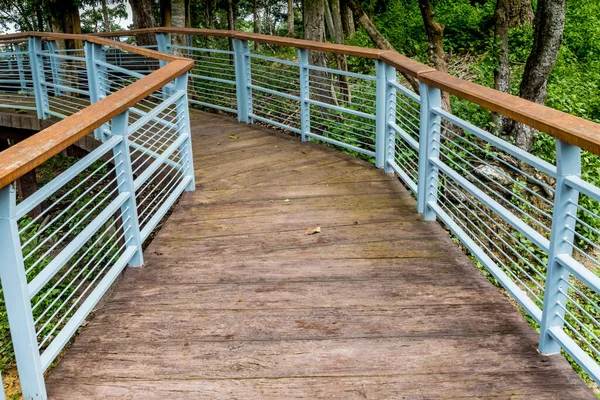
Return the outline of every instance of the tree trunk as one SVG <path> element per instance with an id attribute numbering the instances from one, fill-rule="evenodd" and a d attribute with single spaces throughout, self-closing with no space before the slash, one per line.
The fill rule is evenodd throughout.
<path id="1" fill-rule="evenodd" d="M 213 27 L 213 0 L 204 0 L 205 6 L 204 8 L 205 26 L 206 29 L 212 29 Z M 209 49 L 211 44 L 210 43 L 210 38 L 209 36 L 205 36 L 205 48 Z M 210 56 L 211 52 L 206 52 L 207 56 Z"/>
<path id="2" fill-rule="evenodd" d="M 510 0 L 497 0 L 494 18 L 494 46 L 496 54 L 497 65 L 494 74 L 494 86 L 496 90 L 507 93 L 510 91 L 510 69 L 508 47 L 509 21 L 508 16 L 510 12 Z M 503 133 L 504 117 L 500 114 L 494 113 L 491 118 L 495 125 L 496 134 Z"/>
<path id="3" fill-rule="evenodd" d="M 335 43 L 339 44 L 343 44 L 343 33 L 340 0 L 331 0 L 331 11 L 333 22 L 333 29 L 334 33 L 332 36 Z M 350 96 L 349 95 L 348 76 L 343 74 L 339 74 L 338 79 L 340 84 L 340 88 L 344 101 L 348 101 Z M 348 71 L 347 58 L 345 54 L 335 54 L 336 60 L 339 70 Z"/>
<path id="4" fill-rule="evenodd" d="M 187 28 L 191 28 L 191 0 L 185 0 L 185 27 Z"/>
<path id="5" fill-rule="evenodd" d="M 63 33 L 81 34 L 81 26 L 78 5 L 73 1 L 65 1 L 53 0 L 48 2 L 48 9 L 52 22 L 53 31 Z M 68 49 L 73 49 L 82 48 L 83 44 L 81 40 L 66 40 L 62 41 L 58 41 L 59 48 Z"/>
<path id="6" fill-rule="evenodd" d="M 357 17 L 360 24 L 365 30 L 374 44 L 380 49 L 394 51 L 393 47 L 389 42 L 379 31 L 372 21 L 363 10 L 358 0 L 347 0 L 348 5 L 352 11 Z M 416 93 L 419 93 L 419 84 L 417 80 L 410 75 L 401 73 Z"/>
<path id="7" fill-rule="evenodd" d="M 327 31 L 335 43 L 336 40 L 336 31 L 334 25 L 332 14 L 329 2 L 326 0 L 324 0 L 325 21 L 326 25 Z"/>
<path id="8" fill-rule="evenodd" d="M 348 5 L 346 0 L 342 0 L 341 5 L 341 14 L 343 37 L 347 37 L 354 34 L 355 32 L 354 16 L 352 10 Z"/>
<path id="9" fill-rule="evenodd" d="M 428 44 L 429 58 L 432 65 L 438 70 L 442 72 L 448 72 L 448 66 L 445 52 L 443 48 L 444 26 L 436 21 L 434 11 L 429 0 L 419 0 L 419 5 L 428 38 Z M 446 110 L 451 111 L 449 94 L 446 92 L 442 92 L 442 107 Z"/>
<path id="10" fill-rule="evenodd" d="M 288 0 L 287 23 L 288 21 L 288 36 L 293 37 L 295 36 L 294 21 L 293 0 Z"/>
<path id="11" fill-rule="evenodd" d="M 253 3 L 253 32 L 258 34 L 259 32 L 260 34 L 260 20 L 258 4 L 258 0 L 254 0 Z M 257 51 L 258 49 L 258 42 L 254 41 L 253 46 L 254 50 Z"/>
<path id="12" fill-rule="evenodd" d="M 171 22 L 173 27 L 185 27 L 185 0 L 171 0 Z M 173 45 L 180 46 L 185 46 L 185 35 L 181 34 L 172 34 L 172 41 Z M 184 52 L 180 49 L 175 49 L 174 54 L 184 55 Z"/>
<path id="13" fill-rule="evenodd" d="M 232 31 L 235 30 L 235 18 L 234 5 L 233 0 L 227 0 L 227 22 L 228 30 Z M 233 51 L 233 42 L 231 38 L 229 40 L 229 45 L 230 51 Z"/>
<path id="14" fill-rule="evenodd" d="M 540 104 L 544 103 L 547 92 L 547 83 L 548 77 L 556 61 L 562 41 L 565 21 L 566 0 L 539 0 L 534 21 L 534 38 L 532 50 L 527 60 L 520 88 L 520 97 Z M 530 151 L 534 143 L 535 128 L 518 123 L 513 123 L 508 133 L 514 138 L 517 146 L 526 151 Z"/>
<path id="15" fill-rule="evenodd" d="M 305 0 L 303 4 L 304 6 L 304 39 L 314 41 L 325 42 L 325 25 L 324 27 L 325 13 L 326 0 Z M 312 92 L 315 100 L 330 104 L 333 104 L 333 97 L 329 95 L 331 83 L 329 74 L 323 71 L 311 71 L 309 79 Z M 318 51 L 309 51 L 309 64 L 320 67 L 328 67 L 328 62 L 327 57 L 325 53 Z"/>
<path id="16" fill-rule="evenodd" d="M 152 0 L 129 0 L 132 10 L 132 17 L 134 29 L 155 28 L 155 20 L 152 5 Z M 152 46 L 157 44 L 156 39 L 154 34 L 143 34 L 137 36 L 137 44 L 141 46 Z"/>
<path id="17" fill-rule="evenodd" d="M 510 0 L 508 3 L 508 7 L 507 14 L 508 24 L 510 28 L 525 25 L 529 25 L 533 23 L 534 15 L 531 0 Z"/>
<path id="18" fill-rule="evenodd" d="M 101 6 L 101 10 L 103 18 L 104 27 L 104 31 L 106 32 L 110 32 L 111 30 L 111 23 L 110 18 L 109 11 L 106 0 L 100 0 Z"/>
<path id="19" fill-rule="evenodd" d="M 172 26 L 171 15 L 171 1 L 169 0 L 160 0 L 161 27 L 162 26 L 164 27 L 168 27 Z"/>

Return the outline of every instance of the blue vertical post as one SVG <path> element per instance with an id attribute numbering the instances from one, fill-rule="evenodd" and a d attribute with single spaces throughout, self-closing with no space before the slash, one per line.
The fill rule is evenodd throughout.
<path id="1" fill-rule="evenodd" d="M 167 33 L 158 32 L 160 33 L 156 33 L 156 37 L 158 49 L 159 52 L 166 53 L 171 53 L 171 42 L 170 35 Z M 162 95 L 163 99 L 167 99 L 170 94 L 169 88 L 165 85 L 162 89 Z M 159 60 L 159 65 L 161 68 L 167 64 L 167 62 L 163 60 Z"/>
<path id="2" fill-rule="evenodd" d="M 6 400 L 4 388 L 2 378 L 2 372 L 0 369 L 0 400 Z"/>
<path id="3" fill-rule="evenodd" d="M 385 105 L 385 140 L 384 147 L 385 145 L 384 162 L 384 171 L 387 173 L 394 172 L 390 164 L 395 158 L 395 144 L 396 136 L 395 132 L 391 126 L 391 123 L 396 121 L 396 89 L 392 83 L 396 83 L 396 69 L 392 66 L 386 64 L 385 69 L 386 84 Z"/>
<path id="4" fill-rule="evenodd" d="M 252 89 L 250 88 L 251 80 L 251 71 L 250 52 L 248 42 L 244 40 L 233 39 L 235 72 L 236 78 L 237 112 L 238 110 L 238 121 L 241 122 L 252 123 L 251 113 L 252 115 Z"/>
<path id="5" fill-rule="evenodd" d="M 301 137 L 302 141 L 309 141 L 310 139 L 308 135 L 310 132 L 310 105 L 308 102 L 310 97 L 309 56 L 308 50 L 299 48 L 298 50 L 299 66 L 300 94 L 301 122 Z"/>
<path id="6" fill-rule="evenodd" d="M 43 374 L 34 321 L 31 306 L 27 280 L 22 254 L 21 244 L 16 216 L 16 190 L 13 184 L 0 189 L 0 249 L 2 249 L 2 266 L 0 270 L 0 275 L 13 344 L 23 397 L 25 399 L 47 399 Z"/>
<path id="7" fill-rule="evenodd" d="M 570 275 L 568 270 L 556 260 L 559 255 L 571 255 L 573 250 L 571 244 L 574 240 L 574 231 L 576 224 L 577 206 L 580 192 L 564 183 L 567 176 L 581 176 L 581 165 L 580 148 L 557 139 L 556 144 L 557 173 L 555 197 L 548 257 L 548 263 L 541 323 L 539 350 L 542 354 L 555 354 L 560 352 L 561 346 L 549 333 L 549 329 L 553 327 L 563 327 L 564 309 L 566 305 L 566 296 L 562 292 L 566 293 L 568 289 L 567 283 Z"/>
<path id="8" fill-rule="evenodd" d="M 47 89 L 45 85 L 44 86 L 45 81 L 42 56 L 42 43 L 40 37 L 28 37 L 28 45 L 31 71 L 33 83 L 37 115 L 39 119 L 47 119 L 49 116 L 47 112 L 49 108 Z"/>
<path id="9" fill-rule="evenodd" d="M 386 74 L 386 64 L 378 60 L 375 61 L 376 73 L 376 117 L 375 121 L 376 125 L 376 142 L 375 146 L 376 154 L 376 159 L 375 164 L 377 168 L 383 168 L 385 163 L 385 154 L 386 150 L 385 146 L 386 116 L 386 89 L 387 85 Z"/>
<path id="10" fill-rule="evenodd" d="M 135 254 L 129 262 L 129 266 L 143 266 L 143 259 L 142 242 L 140 232 L 139 218 L 137 210 L 137 204 L 135 194 L 132 165 L 127 136 L 128 124 L 128 111 L 125 111 L 112 120 L 111 132 L 111 136 L 122 136 L 123 140 L 113 148 L 113 152 L 116 169 L 115 173 L 119 178 L 117 182 L 119 193 L 129 193 L 129 198 L 121 207 L 121 215 L 123 226 L 123 230 L 126 232 L 124 238 L 129 246 L 136 246 L 137 250 Z"/>
<path id="11" fill-rule="evenodd" d="M 23 51 L 20 44 L 18 43 L 19 44 L 15 44 L 15 56 L 17 64 L 18 71 L 20 83 L 21 83 L 21 88 L 23 92 L 27 92 L 27 84 L 25 81 L 25 72 L 23 64 L 22 54 L 21 54 Z"/>
<path id="12" fill-rule="evenodd" d="M 183 142 L 179 150 L 180 152 L 180 158 L 183 168 L 183 160 L 187 160 L 187 169 L 184 173 L 184 176 L 192 177 L 185 191 L 195 191 L 195 180 L 191 134 L 191 127 L 189 113 L 189 108 L 187 92 L 187 84 L 188 74 L 186 73 L 176 78 L 175 87 L 176 91 L 184 90 L 187 94 L 177 101 L 177 115 L 179 135 L 188 134 L 188 139 Z"/>
<path id="13" fill-rule="evenodd" d="M 158 32 L 160 33 L 156 33 L 156 38 L 158 51 L 164 53 L 171 53 L 171 47 L 170 49 L 171 44 L 170 35 L 167 33 Z M 160 60 L 159 63 L 161 67 L 165 65 L 166 65 L 166 61 Z"/>
<path id="14" fill-rule="evenodd" d="M 420 109 L 420 125 L 418 175 L 417 206 L 418 213 L 424 214 L 424 220 L 436 220 L 435 212 L 428 207 L 426 203 L 437 200 L 438 178 L 438 170 L 430 161 L 430 159 L 439 157 L 439 146 L 441 118 L 432 112 L 432 109 L 441 107 L 441 92 L 439 89 L 420 83 L 420 96 L 421 100 Z"/>
<path id="15" fill-rule="evenodd" d="M 105 54 L 102 45 L 86 41 L 84 43 L 84 47 L 86 62 L 86 68 L 90 97 L 90 103 L 93 104 L 106 97 L 106 90 L 104 86 L 108 84 L 106 68 L 98 64 L 99 60 L 101 62 L 105 61 Z M 94 137 L 98 140 L 105 140 L 105 129 L 107 126 L 106 124 L 94 130 Z"/>
<path id="16" fill-rule="evenodd" d="M 60 65 L 60 61 L 55 57 L 57 53 L 57 47 L 56 42 L 52 40 L 49 40 L 45 42 L 48 48 L 51 71 L 52 80 L 53 84 L 58 85 L 62 85 L 62 80 L 59 69 Z M 62 90 L 58 87 L 55 86 L 54 91 L 55 95 L 59 97 L 62 93 Z"/>

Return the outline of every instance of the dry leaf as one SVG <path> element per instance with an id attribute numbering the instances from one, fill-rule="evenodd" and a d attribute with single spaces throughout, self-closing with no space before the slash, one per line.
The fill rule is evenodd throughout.
<path id="1" fill-rule="evenodd" d="M 233 140 L 238 139 L 238 136 L 236 135 L 230 135 L 229 138 Z"/>
<path id="2" fill-rule="evenodd" d="M 305 231 L 305 235 L 311 235 L 316 234 L 321 232 L 321 229 L 319 225 L 318 227 L 312 228 L 310 228 Z"/>

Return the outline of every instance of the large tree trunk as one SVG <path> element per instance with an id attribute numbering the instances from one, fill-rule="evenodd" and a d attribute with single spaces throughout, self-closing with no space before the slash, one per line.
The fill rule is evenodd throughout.
<path id="1" fill-rule="evenodd" d="M 295 36 L 294 17 L 293 0 L 288 0 L 287 23 L 288 21 L 288 36 L 293 37 Z"/>
<path id="2" fill-rule="evenodd" d="M 448 66 L 446 54 L 443 48 L 444 26 L 436 21 L 435 20 L 435 13 L 429 0 L 419 0 L 419 5 L 428 38 L 428 49 L 430 62 L 438 70 L 442 72 L 448 72 Z M 449 95 L 447 92 L 442 92 L 442 105 L 445 110 L 451 111 Z"/>
<path id="3" fill-rule="evenodd" d="M 50 16 L 51 16 L 53 31 L 63 33 L 81 34 L 81 25 L 78 5 L 73 1 L 66 1 L 52 0 L 47 3 Z M 82 48 L 83 44 L 81 40 L 66 40 L 62 41 L 57 41 L 58 48 L 67 49 L 73 49 Z"/>
<path id="4" fill-rule="evenodd" d="M 100 0 L 101 6 L 101 10 L 103 18 L 104 27 L 104 31 L 106 32 L 110 32 L 111 30 L 111 24 L 108 6 L 106 0 Z"/>
<path id="5" fill-rule="evenodd" d="M 344 37 L 347 37 L 354 34 L 355 32 L 354 16 L 352 10 L 348 5 L 346 0 L 342 0 L 341 5 L 341 11 L 342 29 Z"/>
<path id="6" fill-rule="evenodd" d="M 324 27 L 325 14 L 326 0 L 305 0 L 303 4 L 304 8 L 304 39 L 320 42 L 325 42 L 325 25 Z M 331 81 L 328 73 L 321 71 L 311 71 L 309 78 L 312 92 L 315 100 L 330 104 L 334 102 L 330 93 Z M 328 62 L 325 52 L 315 51 L 309 51 L 309 64 L 321 67 L 328 67 Z"/>
<path id="7" fill-rule="evenodd" d="M 171 0 L 171 22 L 173 27 L 185 27 L 185 0 Z M 172 43 L 177 46 L 185 46 L 185 35 L 181 34 L 172 34 Z M 184 52 L 180 49 L 175 49 L 174 53 L 180 55 L 184 55 Z"/>
<path id="8" fill-rule="evenodd" d="M 547 83 L 548 77 L 556 61 L 562 41 L 565 19 L 566 0 L 539 0 L 534 21 L 534 38 L 532 50 L 527 60 L 520 88 L 520 97 L 540 104 L 544 103 L 547 92 Z M 535 128 L 514 122 L 508 132 L 510 136 L 514 138 L 517 146 L 529 152 L 534 144 Z"/>
<path id="9" fill-rule="evenodd" d="M 172 20 L 171 22 L 172 17 L 171 10 L 171 1 L 169 0 L 160 0 L 161 27 L 162 26 L 164 27 L 168 27 L 172 26 Z"/>
<path id="10" fill-rule="evenodd" d="M 354 14 L 357 17 L 360 24 L 365 30 L 374 44 L 379 48 L 385 50 L 395 51 L 393 47 L 389 42 L 379 31 L 372 21 L 363 10 L 358 0 L 347 0 L 348 5 Z M 415 92 L 419 93 L 419 84 L 417 80 L 410 75 L 402 73 L 402 74 Z"/>
<path id="11" fill-rule="evenodd" d="M 132 17 L 134 29 L 155 28 L 155 20 L 152 5 L 152 0 L 129 0 L 132 10 Z M 157 44 L 156 39 L 154 34 L 143 34 L 137 36 L 137 44 L 141 46 L 153 46 Z"/>

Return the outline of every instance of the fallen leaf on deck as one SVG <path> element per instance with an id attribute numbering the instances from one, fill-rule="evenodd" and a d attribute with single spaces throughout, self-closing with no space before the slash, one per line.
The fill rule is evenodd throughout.
<path id="1" fill-rule="evenodd" d="M 230 135 L 229 138 L 231 139 L 235 139 L 233 140 L 238 139 L 238 136 L 236 135 Z"/>
<path id="2" fill-rule="evenodd" d="M 305 235 L 311 235 L 316 234 L 321 232 L 321 228 L 320 227 L 316 227 L 314 228 L 310 228 L 305 231 Z"/>

